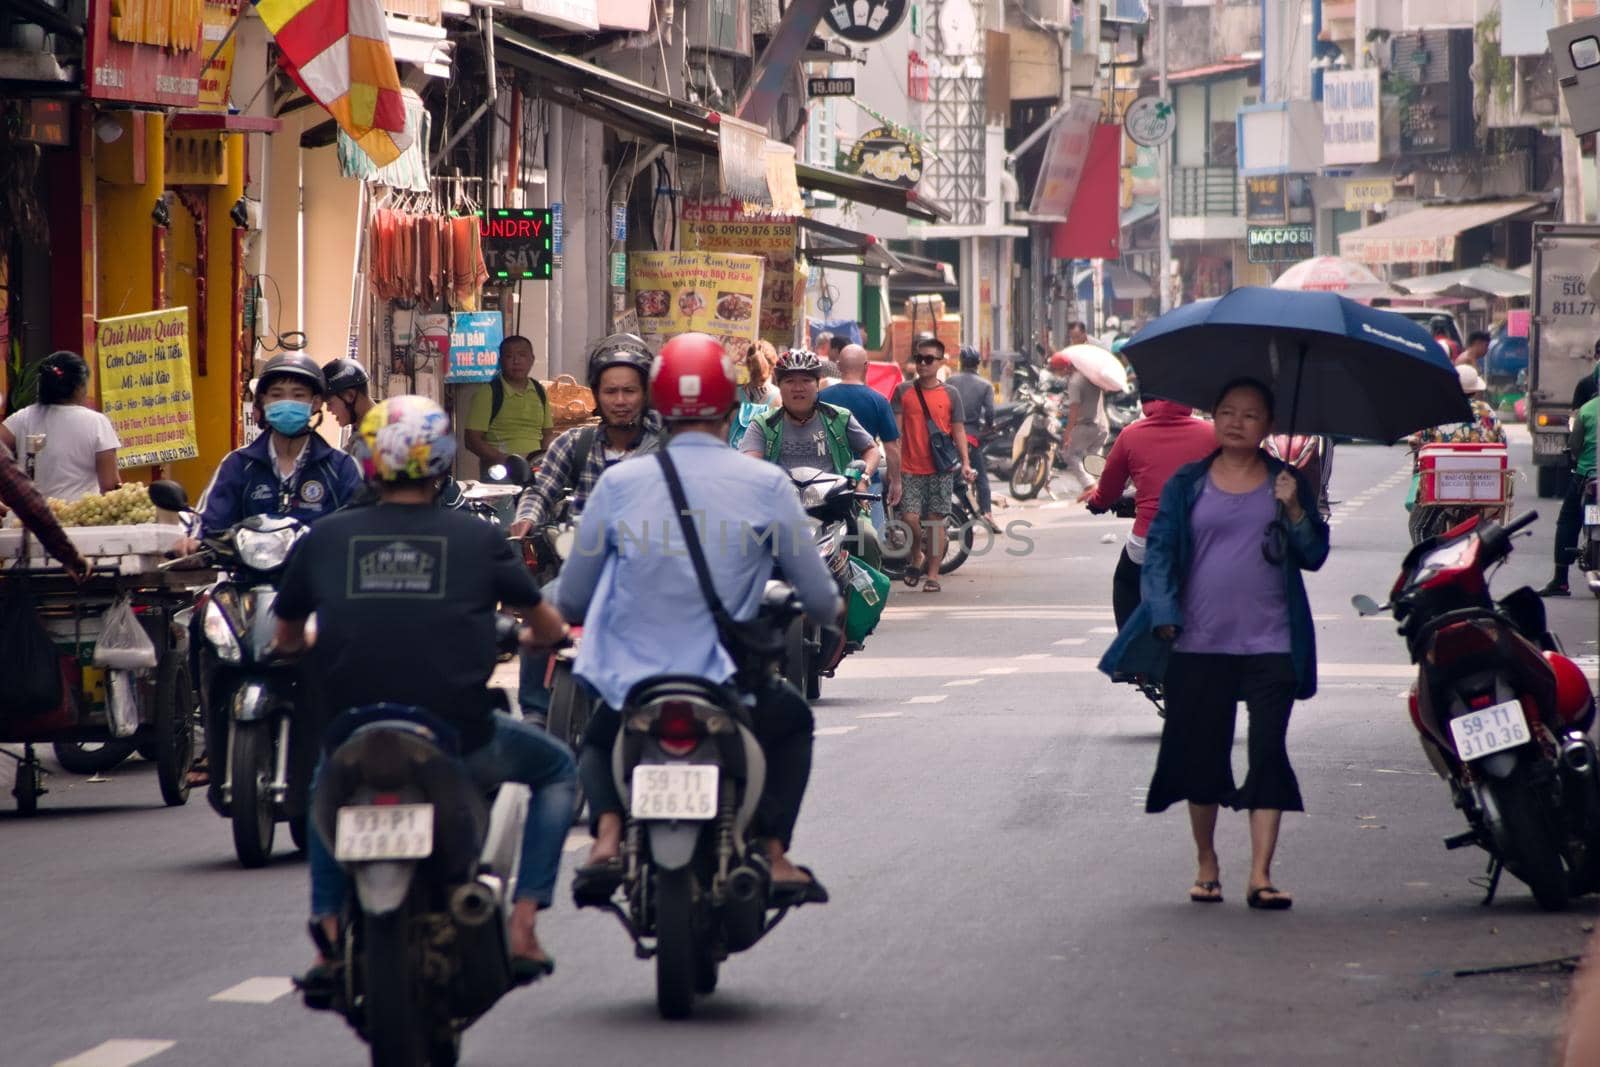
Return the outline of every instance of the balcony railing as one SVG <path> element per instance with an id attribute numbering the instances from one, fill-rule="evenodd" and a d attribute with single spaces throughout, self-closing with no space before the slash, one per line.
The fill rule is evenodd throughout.
<path id="1" fill-rule="evenodd" d="M 1206 166 L 1202 167 L 1175 167 L 1172 173 L 1171 201 L 1173 215 L 1183 217 L 1236 217 L 1243 214 L 1243 202 L 1237 168 Z"/>

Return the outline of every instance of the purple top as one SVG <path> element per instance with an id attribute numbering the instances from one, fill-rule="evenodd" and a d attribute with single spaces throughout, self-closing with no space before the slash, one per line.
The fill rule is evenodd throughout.
<path id="1" fill-rule="evenodd" d="M 1208 475 L 1190 516 L 1193 558 L 1182 593 L 1184 625 L 1173 647 L 1177 652 L 1244 655 L 1290 653 L 1291 641 L 1284 574 L 1281 568 L 1268 562 L 1261 553 L 1267 527 L 1277 515 L 1270 476 L 1259 488 L 1239 495 L 1221 490 Z"/>

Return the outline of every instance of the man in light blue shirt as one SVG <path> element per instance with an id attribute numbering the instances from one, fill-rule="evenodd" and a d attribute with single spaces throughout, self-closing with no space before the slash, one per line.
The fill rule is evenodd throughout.
<path id="1" fill-rule="evenodd" d="M 659 461 L 648 460 L 610 468 L 596 483 L 578 524 L 573 551 L 564 565 L 556 601 L 563 615 L 585 627 L 574 674 L 597 692 L 604 705 L 592 718 L 580 755 L 580 776 L 597 817 L 596 841 L 578 884 L 620 877 L 621 800 L 610 774 L 610 755 L 628 693 L 641 681 L 661 674 L 689 674 L 728 684 L 736 672 L 701 591 Z M 795 489 L 782 468 L 736 452 L 725 443 L 735 391 L 732 367 L 714 339 L 685 333 L 663 345 L 651 377 L 652 404 L 668 423 L 668 453 L 680 475 L 718 597 L 736 621 L 753 619 L 776 561 L 812 619 L 834 624 L 842 607 L 838 590 L 818 552 Z M 768 778 L 757 817 L 768 844 L 775 888 L 813 886 L 820 902 L 821 887 L 785 857 L 809 773 L 814 720 L 804 698 L 776 677 L 756 697 L 753 729 L 768 759 Z"/>

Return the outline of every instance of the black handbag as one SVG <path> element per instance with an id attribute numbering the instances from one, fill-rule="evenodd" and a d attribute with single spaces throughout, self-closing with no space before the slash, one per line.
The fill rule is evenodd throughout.
<path id="1" fill-rule="evenodd" d="M 668 451 L 664 448 L 656 454 L 665 479 L 702 595 L 712 615 L 722 644 L 729 654 L 742 666 L 752 659 L 765 659 L 779 656 L 785 649 L 785 635 L 766 625 L 735 620 L 726 609 L 714 587 L 701 542 L 693 522 L 683 486 Z"/>
<path id="2" fill-rule="evenodd" d="M 913 385 L 924 412 L 929 440 L 931 457 L 937 472 L 942 474 L 955 470 L 960 464 L 960 456 L 955 440 L 950 434 L 939 428 L 931 416 L 920 382 Z"/>
<path id="3" fill-rule="evenodd" d="M 63 696 L 60 654 L 50 636 L 38 620 L 37 603 L 31 591 L 21 579 L 11 578 L 0 611 L 0 646 L 6 650 L 6 665 L 0 679 L 0 719 L 18 723 L 46 714 L 60 706 Z"/>

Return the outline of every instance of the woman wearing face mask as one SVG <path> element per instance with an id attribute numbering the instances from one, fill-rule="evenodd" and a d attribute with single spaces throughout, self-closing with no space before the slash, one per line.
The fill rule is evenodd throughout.
<path id="1" fill-rule="evenodd" d="M 310 524 L 344 506 L 362 486 L 359 468 L 349 455 L 331 446 L 316 432 L 313 417 L 320 409 L 327 385 L 318 363 L 303 353 L 284 353 L 270 359 L 261 370 L 255 392 L 255 420 L 264 431 L 256 440 L 225 457 L 198 505 L 202 536 L 217 536 L 251 515 L 290 516 Z M 194 552 L 198 541 L 190 540 L 177 546 L 181 552 Z"/>
<path id="2" fill-rule="evenodd" d="M 738 387 L 736 394 L 737 403 L 731 416 L 729 444 L 737 449 L 752 421 L 764 412 L 778 406 L 781 401 L 778 389 L 769 379 L 778 357 L 775 348 L 766 340 L 759 340 L 745 349 L 744 355 L 735 360 L 735 374 Z"/>
<path id="3" fill-rule="evenodd" d="M 0 441 L 16 455 L 20 463 L 28 464 L 28 438 L 41 434 L 45 439 L 44 447 L 32 458 L 34 486 L 46 497 L 72 502 L 95 493 L 109 492 L 120 484 L 116 459 L 120 442 L 108 417 L 87 405 L 89 371 L 86 362 L 76 353 L 60 350 L 45 358 L 38 366 L 38 401 L 12 414 L 0 427 Z"/>

